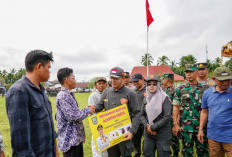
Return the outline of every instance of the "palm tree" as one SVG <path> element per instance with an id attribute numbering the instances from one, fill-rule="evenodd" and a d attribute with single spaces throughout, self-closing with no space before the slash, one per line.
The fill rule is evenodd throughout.
<path id="1" fill-rule="evenodd" d="M 169 60 L 170 61 L 168 57 L 166 56 L 161 56 L 163 57 L 159 57 L 157 63 L 157 65 L 168 65 Z"/>
<path id="2" fill-rule="evenodd" d="M 144 56 L 142 56 L 141 63 L 143 66 L 147 66 L 147 55 L 148 57 L 148 66 L 150 66 L 153 62 L 154 60 L 152 56 L 148 53 L 148 55 L 146 52 Z"/>
<path id="3" fill-rule="evenodd" d="M 198 61 L 197 60 L 193 55 L 186 55 L 188 56 L 183 56 L 181 57 L 179 65 L 182 67 L 185 67 L 185 64 L 194 64 Z"/>

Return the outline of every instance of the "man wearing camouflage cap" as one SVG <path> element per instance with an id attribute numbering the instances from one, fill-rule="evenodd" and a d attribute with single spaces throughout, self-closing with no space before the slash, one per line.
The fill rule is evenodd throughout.
<path id="1" fill-rule="evenodd" d="M 173 84 L 174 82 L 174 74 L 170 73 L 166 73 L 164 74 L 163 75 L 163 84 L 165 88 L 164 91 L 169 97 L 171 100 L 172 101 L 173 101 L 174 95 L 176 90 Z M 172 145 L 173 155 L 174 157 L 178 157 L 179 147 L 179 140 L 173 133 L 172 138 L 172 142 L 171 147 Z M 171 127 L 173 127 L 173 121 L 171 118 Z"/>
<path id="2" fill-rule="evenodd" d="M 198 69 L 197 65 L 187 64 L 185 68 L 185 75 L 187 80 L 188 80 L 187 84 L 179 86 L 176 90 L 173 100 L 173 131 L 174 135 L 179 136 L 182 140 L 182 155 L 186 157 L 192 157 L 193 155 L 193 148 L 195 142 L 197 155 L 201 157 L 208 156 L 208 154 L 207 141 L 205 140 L 203 144 L 198 141 L 197 139 L 197 135 L 199 126 L 201 106 L 202 95 L 203 93 L 209 86 L 198 83 L 197 78 Z M 180 116 L 180 121 L 179 119 Z"/>
<path id="3" fill-rule="evenodd" d="M 231 84 L 231 77 L 232 75 L 230 69 L 226 67 L 219 67 L 214 70 L 213 79 L 217 85 L 205 91 L 203 95 L 201 108 L 202 108 L 200 119 L 200 124 L 198 136 L 198 140 L 203 143 L 205 138 L 203 138 L 204 134 L 203 129 L 207 122 L 207 133 L 209 148 L 210 157 L 223 157 L 227 154 L 227 157 L 231 157 L 232 155 L 232 98 L 232 92 L 230 82 Z"/>
<path id="4" fill-rule="evenodd" d="M 99 102 L 96 106 L 96 110 L 94 111 L 99 112 L 103 110 L 103 109 L 108 110 L 117 107 L 126 103 L 127 104 L 131 120 L 132 120 L 132 126 L 129 132 L 128 132 L 124 135 L 125 141 L 107 149 L 108 155 L 108 156 L 113 157 L 121 157 L 119 156 L 126 157 L 130 157 L 133 150 L 133 145 L 131 140 L 137 131 L 138 127 L 140 123 L 140 109 L 137 101 L 136 94 L 132 91 L 124 86 L 123 77 L 124 72 L 123 68 L 115 67 L 110 70 L 110 80 L 112 87 L 109 88 L 105 90 L 102 94 Z"/>
<path id="5" fill-rule="evenodd" d="M 198 70 L 198 75 L 197 79 L 199 83 L 205 84 L 211 86 L 213 86 L 215 84 L 213 80 L 212 79 L 207 77 L 209 71 L 208 68 L 208 64 L 206 63 L 199 63 L 197 64 L 199 69 Z"/>

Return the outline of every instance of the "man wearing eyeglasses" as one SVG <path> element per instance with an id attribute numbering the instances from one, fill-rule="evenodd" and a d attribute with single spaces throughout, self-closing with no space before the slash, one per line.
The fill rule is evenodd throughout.
<path id="1" fill-rule="evenodd" d="M 205 142 L 203 128 L 207 122 L 207 133 L 209 148 L 210 157 L 224 157 L 226 153 L 228 157 L 232 156 L 232 99 L 232 92 L 230 84 L 232 75 L 230 69 L 226 67 L 219 67 L 214 70 L 213 79 L 217 85 L 205 91 L 203 95 L 202 104 L 202 109 L 200 117 L 200 125 L 198 135 L 198 139 L 201 143 Z"/>
<path id="2" fill-rule="evenodd" d="M 113 157 L 119 157 L 121 156 L 126 157 L 130 157 L 133 150 L 133 145 L 131 139 L 132 141 L 133 135 L 137 132 L 138 126 L 140 123 L 140 119 L 139 114 L 140 116 L 140 111 L 136 97 L 136 94 L 132 91 L 124 86 L 123 77 L 124 72 L 123 68 L 115 67 L 110 70 L 110 80 L 112 87 L 109 88 L 105 90 L 102 94 L 99 102 L 96 106 L 96 112 L 99 112 L 103 110 L 103 109 L 108 110 L 117 107 L 126 103 L 127 104 L 131 120 L 132 120 L 132 126 L 129 132 L 128 132 L 124 135 L 125 141 L 107 149 L 108 155 L 108 156 Z"/>
<path id="3" fill-rule="evenodd" d="M 187 80 L 188 80 L 187 84 L 179 86 L 176 90 L 173 101 L 173 134 L 176 136 L 180 136 L 178 137 L 182 139 L 182 155 L 186 157 L 192 157 L 193 155 L 193 147 L 195 142 L 196 147 L 196 151 L 198 156 L 203 157 L 208 156 L 208 153 L 207 142 L 205 139 L 204 143 L 200 143 L 197 139 L 197 135 L 199 127 L 201 107 L 202 97 L 203 93 L 209 86 L 198 83 L 197 79 L 198 69 L 197 65 L 187 64 L 185 68 L 185 75 Z M 206 137 L 203 138 L 206 139 Z M 179 119 L 180 116 L 180 121 Z"/>
<path id="4" fill-rule="evenodd" d="M 77 102 L 72 91 L 71 90 L 75 88 L 76 84 L 75 75 L 74 77 L 73 70 L 69 68 L 62 68 L 58 70 L 57 76 L 58 80 L 62 86 L 61 89 L 56 98 L 57 116 L 56 114 L 57 122 L 58 146 L 58 147 L 63 153 L 63 157 L 83 157 L 83 144 L 85 141 L 85 137 L 84 126 L 82 120 L 86 118 L 89 114 L 93 114 L 95 112 L 95 108 L 93 105 L 89 105 L 89 106 L 81 110 L 80 110 Z"/>

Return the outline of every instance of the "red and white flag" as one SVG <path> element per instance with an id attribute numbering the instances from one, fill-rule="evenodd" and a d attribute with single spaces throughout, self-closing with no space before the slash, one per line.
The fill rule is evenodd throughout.
<path id="1" fill-rule="evenodd" d="M 149 27 L 149 26 L 154 20 L 149 9 L 149 5 L 148 0 L 146 0 L 146 11 L 147 23 L 147 27 Z"/>

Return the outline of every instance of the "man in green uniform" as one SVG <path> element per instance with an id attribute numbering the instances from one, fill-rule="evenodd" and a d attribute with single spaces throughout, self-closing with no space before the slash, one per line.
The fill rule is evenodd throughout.
<path id="1" fill-rule="evenodd" d="M 182 85 L 177 88 L 173 99 L 173 134 L 180 137 L 182 140 L 182 155 L 185 157 L 192 157 L 193 155 L 193 147 L 195 142 L 196 148 L 196 152 L 199 157 L 203 157 L 208 156 L 207 140 L 203 140 L 205 141 L 203 144 L 198 141 L 197 137 L 199 126 L 201 106 L 202 97 L 203 93 L 209 86 L 198 83 L 197 78 L 198 71 L 198 67 L 197 65 L 187 64 L 185 68 L 185 72 L 186 78 L 189 81 L 184 85 Z M 180 120 L 179 122 L 179 118 L 180 116 Z"/>
<path id="2" fill-rule="evenodd" d="M 198 75 L 197 79 L 199 83 L 205 84 L 211 86 L 211 88 L 214 84 L 215 86 L 215 83 L 212 79 L 207 77 L 209 71 L 208 68 L 208 64 L 206 63 L 199 63 L 197 64 L 199 69 L 198 70 Z"/>
<path id="3" fill-rule="evenodd" d="M 176 90 L 173 84 L 174 82 L 174 74 L 170 73 L 165 73 L 163 76 L 163 81 L 164 87 L 167 87 L 164 90 L 164 92 L 168 95 L 171 100 L 172 101 L 173 101 L 174 95 Z M 172 135 L 172 142 L 171 147 L 172 145 L 173 155 L 174 157 L 178 157 L 179 147 L 179 141 L 178 137 L 173 134 Z M 173 121 L 171 118 L 171 127 L 173 127 Z"/>

